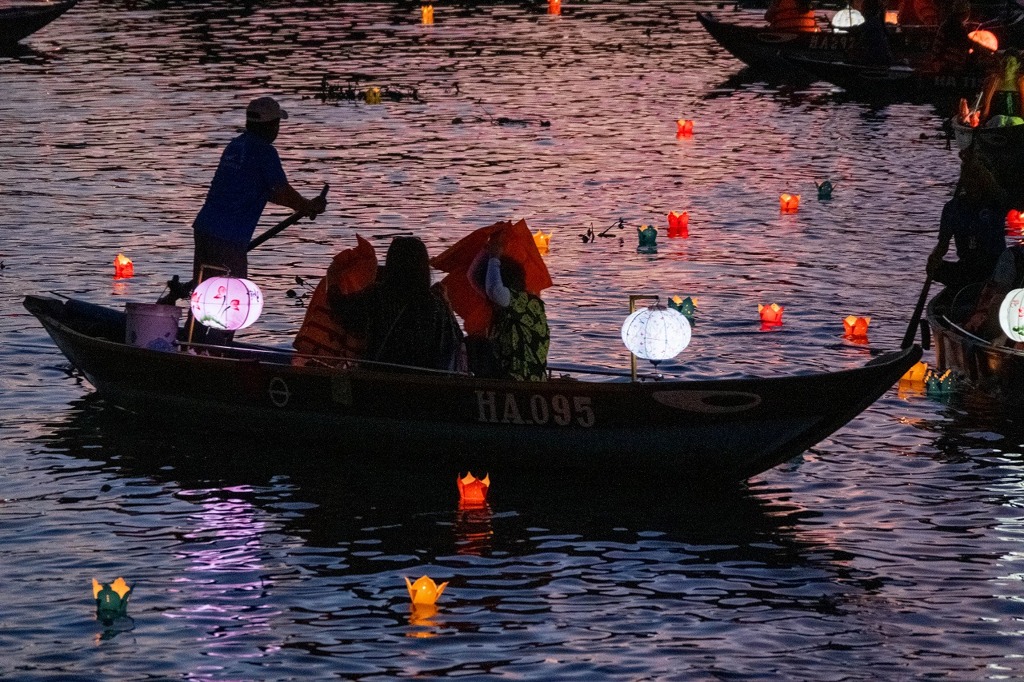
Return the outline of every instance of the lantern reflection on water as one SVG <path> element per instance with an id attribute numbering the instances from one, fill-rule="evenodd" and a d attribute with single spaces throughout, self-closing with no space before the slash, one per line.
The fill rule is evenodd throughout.
<path id="1" fill-rule="evenodd" d="M 260 289 L 252 282 L 246 279 L 225 277 L 212 277 L 201 282 L 192 293 L 190 306 L 196 321 L 211 328 L 222 330 L 236 330 L 246 328 L 255 322 L 262 311 L 263 299 Z"/>

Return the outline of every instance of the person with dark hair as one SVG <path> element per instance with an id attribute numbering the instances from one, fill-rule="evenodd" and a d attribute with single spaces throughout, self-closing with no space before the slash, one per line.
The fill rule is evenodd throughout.
<path id="1" fill-rule="evenodd" d="M 459 370 L 462 347 L 462 333 L 447 301 L 432 284 L 427 248 L 419 238 L 402 236 L 394 238 L 388 250 L 382 273 L 375 283 L 359 293 L 346 295 L 329 288 L 328 293 L 331 308 L 347 329 L 366 339 L 365 359 L 382 363 L 442 370 Z"/>
<path id="2" fill-rule="evenodd" d="M 201 266 L 211 266 L 228 272 L 235 277 L 247 277 L 247 249 L 262 213 L 268 201 L 291 209 L 313 219 L 326 209 L 325 198 L 306 199 L 288 183 L 278 153 L 273 144 L 278 135 L 281 121 L 289 116 L 272 97 L 261 97 L 251 101 L 246 108 L 246 130 L 230 142 L 223 152 L 204 203 L 193 224 L 195 247 L 193 281 L 198 282 Z"/>
<path id="3" fill-rule="evenodd" d="M 491 236 L 487 244 L 488 259 L 485 284 L 486 296 L 496 307 L 489 334 L 489 338 L 501 378 L 529 381 L 541 381 L 546 379 L 547 359 L 550 337 L 544 304 L 540 298 L 526 290 L 525 274 L 521 265 L 512 259 L 502 256 L 503 246 L 503 233 L 499 231 Z"/>

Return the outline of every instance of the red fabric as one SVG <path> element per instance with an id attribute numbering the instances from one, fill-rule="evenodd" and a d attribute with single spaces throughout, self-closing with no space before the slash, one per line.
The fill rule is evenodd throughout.
<path id="1" fill-rule="evenodd" d="M 432 259 L 431 264 L 435 269 L 448 273 L 441 281 L 453 309 L 462 318 L 465 331 L 468 335 L 481 336 L 486 334 L 491 322 L 492 306 L 481 290 L 474 286 L 470 279 L 470 269 L 478 255 L 483 252 L 491 235 L 500 230 L 505 231 L 505 243 L 503 257 L 510 257 L 524 268 L 527 290 L 536 295 L 553 284 L 550 275 L 525 220 L 521 220 L 515 224 L 505 221 L 475 230 Z"/>

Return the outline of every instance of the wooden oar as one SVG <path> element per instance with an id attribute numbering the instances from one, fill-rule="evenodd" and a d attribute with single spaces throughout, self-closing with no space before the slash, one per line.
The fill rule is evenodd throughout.
<path id="1" fill-rule="evenodd" d="M 157 304 L 173 305 L 178 300 L 186 298 L 197 283 L 193 279 L 183 284 L 177 274 L 167 281 L 168 293 L 158 299 Z M 250 251 L 278 234 L 303 218 L 305 214 L 297 210 L 290 216 L 252 240 L 245 250 Z M 325 183 L 319 196 L 325 199 L 330 185 Z M 315 220 L 314 216 L 311 220 Z"/>
<path id="2" fill-rule="evenodd" d="M 911 319 L 901 345 L 901 349 L 906 349 L 913 345 L 925 306 L 932 281 L 932 277 L 928 276 L 925 281 Z"/>

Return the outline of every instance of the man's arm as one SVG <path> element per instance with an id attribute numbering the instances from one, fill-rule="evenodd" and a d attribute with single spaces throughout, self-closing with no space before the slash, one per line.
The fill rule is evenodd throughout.
<path id="1" fill-rule="evenodd" d="M 290 208 L 310 218 L 314 218 L 326 210 L 326 200 L 319 196 L 311 200 L 305 198 L 289 184 L 285 183 L 284 185 L 272 189 L 269 198 L 272 203 Z"/>

